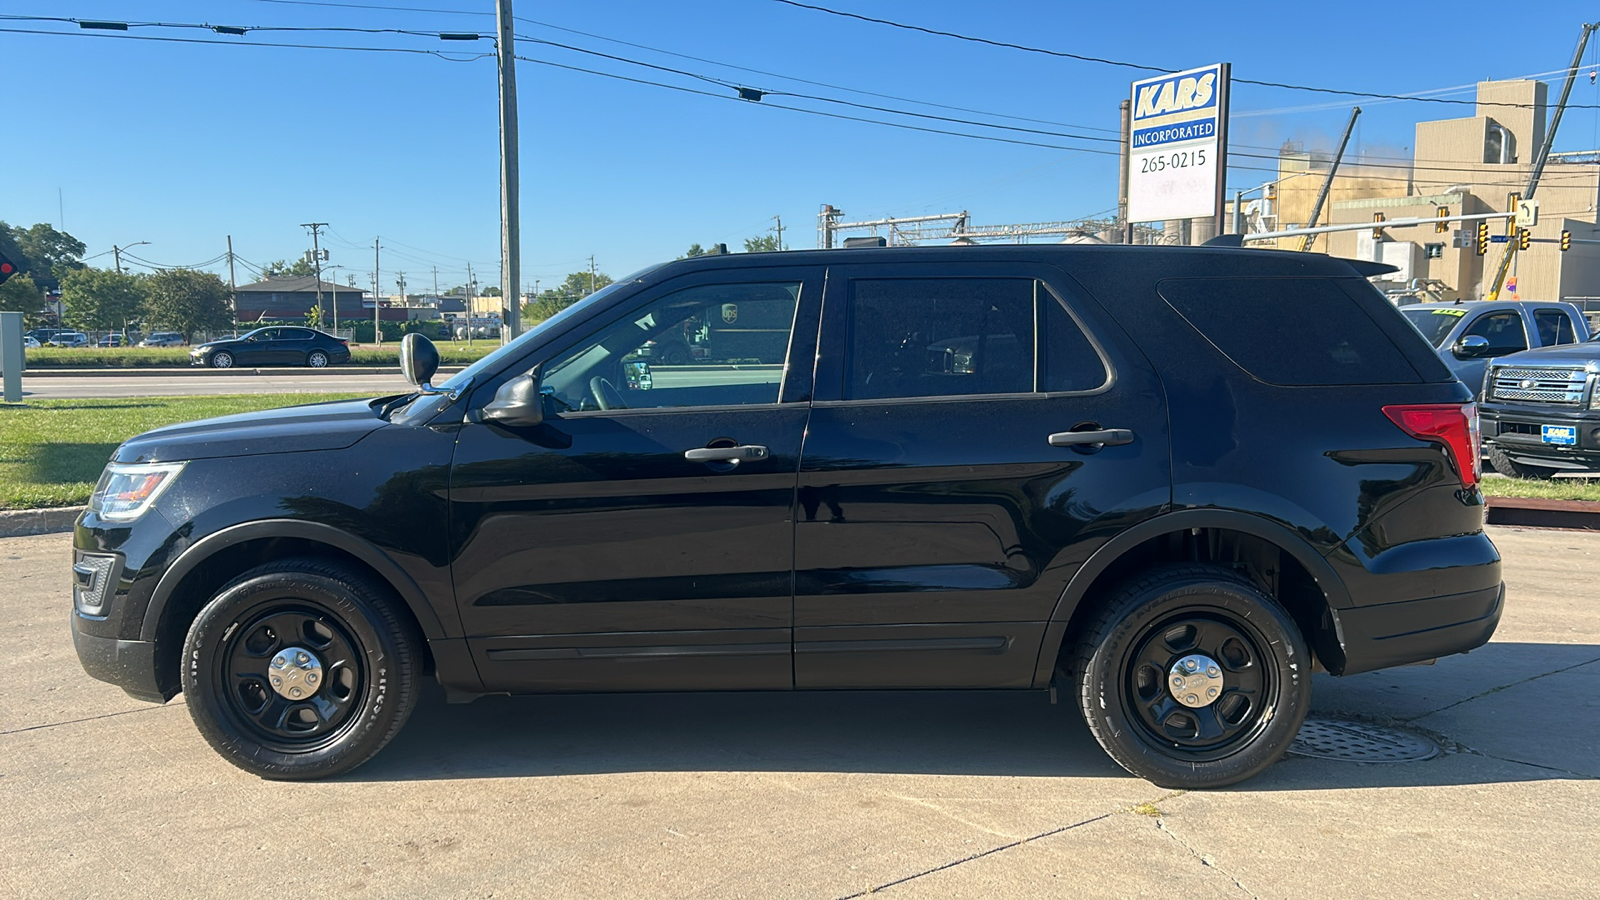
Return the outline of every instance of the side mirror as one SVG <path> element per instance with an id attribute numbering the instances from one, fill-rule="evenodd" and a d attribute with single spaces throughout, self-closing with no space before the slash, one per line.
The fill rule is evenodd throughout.
<path id="1" fill-rule="evenodd" d="M 543 424 L 543 397 L 541 392 L 540 371 L 536 368 L 527 374 L 507 381 L 497 389 L 494 399 L 480 409 L 475 417 L 480 421 L 492 422 L 507 426 L 528 428 Z"/>
<path id="2" fill-rule="evenodd" d="M 1479 335 L 1467 335 L 1457 342 L 1452 352 L 1459 359 L 1466 359 L 1481 358 L 1490 354 L 1490 345 L 1488 339 Z"/>
<path id="3" fill-rule="evenodd" d="M 440 364 L 440 356 L 434 344 L 420 333 L 414 332 L 403 336 L 399 352 L 400 365 L 404 377 L 411 383 L 421 388 L 426 392 L 431 392 L 431 381 Z"/>
<path id="4" fill-rule="evenodd" d="M 623 364 L 627 387 L 631 390 L 650 390 L 653 386 L 653 376 L 648 362 L 642 361 L 630 361 Z"/>

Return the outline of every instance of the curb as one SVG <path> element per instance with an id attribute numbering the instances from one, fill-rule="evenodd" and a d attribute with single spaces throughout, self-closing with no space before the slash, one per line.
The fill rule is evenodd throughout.
<path id="1" fill-rule="evenodd" d="M 24 370 L 24 380 L 39 377 L 68 377 L 211 376 L 285 376 L 327 373 L 330 378 L 340 375 L 401 375 L 401 369 L 396 366 L 333 366 L 319 370 L 303 367 L 242 368 L 214 369 L 203 367 L 99 367 L 92 368 L 46 367 Z M 465 366 L 442 366 L 437 370 L 439 374 L 453 374 Z"/>
<path id="2" fill-rule="evenodd" d="M 1487 507 L 1486 520 L 1489 524 L 1591 531 L 1600 531 L 1600 502 L 1490 496 L 1485 498 Z"/>
<path id="3" fill-rule="evenodd" d="M 84 506 L 13 511 L 0 511 L 0 538 L 59 533 L 71 531 L 78 516 L 85 510 Z"/>

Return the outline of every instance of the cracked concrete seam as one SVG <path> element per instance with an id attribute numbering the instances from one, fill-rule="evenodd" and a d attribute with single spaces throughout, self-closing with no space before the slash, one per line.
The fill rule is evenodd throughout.
<path id="1" fill-rule="evenodd" d="M 1510 683 L 1490 688 L 1472 696 L 1454 702 L 1435 710 L 1415 716 L 1397 719 L 1402 722 L 1411 723 L 1465 704 L 1539 679 L 1563 673 L 1578 668 L 1600 662 L 1600 656 L 1583 661 L 1551 671 L 1538 674 Z"/>
<path id="2" fill-rule="evenodd" d="M 1164 834 L 1175 842 L 1186 851 L 1204 867 L 1213 869 L 1227 878 L 1241 891 L 1253 900 L 1259 900 L 1258 896 L 1240 881 L 1238 877 L 1222 867 L 1210 856 L 1202 853 L 1178 835 L 1167 824 L 1164 816 L 1155 816 L 1155 825 L 1157 830 Z"/>
<path id="3" fill-rule="evenodd" d="M 1159 822 L 1161 814 L 1157 803 L 1181 797 L 1189 792 L 1176 789 L 1149 801 L 1144 801 L 1068 825 L 1062 826 L 997 846 L 909 875 L 871 887 L 859 892 L 843 896 L 838 900 L 852 900 L 881 892 L 893 887 L 973 861 L 1057 835 L 1088 825 L 1107 820 L 1118 815 L 1146 814 L 1141 809 L 1148 808 L 1156 810 L 1155 817 Z"/>
<path id="4" fill-rule="evenodd" d="M 111 718 L 159 710 L 183 707 L 182 703 L 175 704 L 155 705 L 144 708 L 120 711 L 70 720 L 32 725 L 4 731 L 0 731 L 0 736 L 12 735 Z"/>

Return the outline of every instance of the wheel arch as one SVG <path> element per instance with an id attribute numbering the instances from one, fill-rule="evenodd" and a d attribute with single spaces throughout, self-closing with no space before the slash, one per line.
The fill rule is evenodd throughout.
<path id="1" fill-rule="evenodd" d="M 1200 536 L 1257 551 L 1269 548 L 1280 552 L 1284 565 L 1262 586 L 1289 609 L 1317 660 L 1334 673 L 1343 670 L 1344 656 L 1331 611 L 1350 606 L 1348 591 L 1332 567 L 1308 541 L 1280 523 L 1247 513 L 1222 509 L 1179 510 L 1147 520 L 1117 535 L 1097 550 L 1078 569 L 1059 598 L 1042 641 L 1034 678 L 1035 687 L 1046 687 L 1053 678 L 1064 643 L 1095 606 L 1095 601 L 1126 576 L 1129 567 L 1148 561 L 1189 560 L 1191 556 L 1176 556 L 1163 546 L 1182 545 L 1184 538 Z M 1245 568 L 1259 583 L 1269 574 L 1247 564 Z"/>
<path id="2" fill-rule="evenodd" d="M 155 644 L 156 680 L 168 698 L 178 690 L 177 670 L 183 637 L 196 614 L 215 590 L 247 568 L 275 559 L 306 555 L 341 560 L 367 572 L 394 591 L 425 639 L 423 650 L 427 671 L 433 668 L 429 647 L 446 636 L 442 623 L 415 581 L 379 548 L 368 541 L 330 525 L 291 519 L 271 519 L 244 523 L 216 531 L 190 546 L 169 566 L 156 585 L 141 624 L 140 640 Z"/>

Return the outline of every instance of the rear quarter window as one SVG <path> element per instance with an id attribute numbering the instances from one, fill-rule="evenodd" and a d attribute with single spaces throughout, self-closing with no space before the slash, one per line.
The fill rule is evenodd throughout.
<path id="1" fill-rule="evenodd" d="M 1157 285 L 1161 298 L 1222 353 L 1254 378 L 1275 385 L 1302 386 L 1420 383 L 1423 379 L 1387 334 L 1333 278 L 1228 278 L 1167 279 Z"/>

